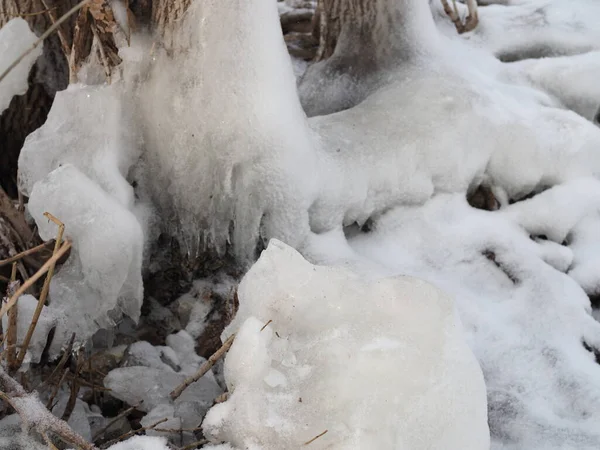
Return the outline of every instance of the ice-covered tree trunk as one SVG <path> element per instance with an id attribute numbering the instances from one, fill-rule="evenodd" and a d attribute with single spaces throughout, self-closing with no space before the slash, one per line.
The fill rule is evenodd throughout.
<path id="1" fill-rule="evenodd" d="M 377 75 L 384 69 L 396 66 L 416 55 L 426 55 L 438 36 L 428 2 L 421 0 L 321 0 L 319 4 L 319 26 L 320 44 L 316 63 L 309 67 L 300 84 L 299 91 L 302 105 L 309 116 L 327 114 L 347 109 L 362 101 L 381 81 Z"/>

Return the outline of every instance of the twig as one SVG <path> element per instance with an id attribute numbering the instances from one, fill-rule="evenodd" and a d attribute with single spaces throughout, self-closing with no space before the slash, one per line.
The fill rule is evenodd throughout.
<path id="1" fill-rule="evenodd" d="M 75 333 L 72 334 L 66 349 L 61 358 L 61 359 L 50 375 L 46 380 L 41 382 L 39 385 L 34 388 L 34 390 L 38 390 L 46 384 L 51 382 L 55 375 L 60 372 L 70 358 L 74 343 L 75 337 Z"/>
<path id="2" fill-rule="evenodd" d="M 95 446 L 87 441 L 80 435 L 73 430 L 67 423 L 51 414 L 40 401 L 35 393 L 28 394 L 20 384 L 6 373 L 2 367 L 0 367 L 0 381 L 3 386 L 0 392 L 0 397 L 12 407 L 19 415 L 26 428 L 34 428 L 41 436 L 49 432 L 54 434 L 61 438 L 64 442 L 72 444 L 81 449 L 86 450 L 96 450 Z"/>
<path id="3" fill-rule="evenodd" d="M 171 399 L 174 400 L 178 398 L 183 392 L 183 391 L 193 383 L 197 381 L 212 368 L 217 361 L 229 350 L 235 338 L 235 334 L 232 334 L 214 354 L 210 356 L 208 360 L 201 366 L 195 374 L 185 379 L 183 383 L 173 390 L 170 394 Z"/>
<path id="4" fill-rule="evenodd" d="M 68 61 L 70 54 L 70 48 L 68 44 L 68 41 L 60 27 L 57 27 L 57 33 L 59 37 L 63 51 Z M 57 23 L 57 18 L 53 11 L 57 7 L 49 8 L 45 0 L 41 0 L 41 1 L 47 12 L 51 22 L 53 24 Z"/>
<path id="5" fill-rule="evenodd" d="M 113 425 L 121 419 L 128 415 L 141 405 L 144 402 L 142 401 L 137 404 L 138 405 L 133 406 L 123 411 L 119 414 L 105 426 L 96 433 L 93 437 L 93 442 L 95 442 Z"/>
<path id="6" fill-rule="evenodd" d="M 55 254 L 30 278 L 24 283 L 14 295 L 10 298 L 6 304 L 4 304 L 0 310 L 0 319 L 16 302 L 17 298 L 21 295 L 39 279 L 48 271 L 49 267 L 56 263 L 71 247 L 71 241 L 65 241 L 59 251 Z"/>
<path id="7" fill-rule="evenodd" d="M 55 405 L 53 404 L 57 394 L 69 370 L 68 368 L 65 368 L 58 382 L 54 388 L 49 399 L 48 400 L 46 404 L 46 408 L 50 411 L 52 411 L 53 410 Z"/>
<path id="8" fill-rule="evenodd" d="M 6 332 L 7 358 L 9 371 L 14 371 L 16 367 L 16 348 L 18 337 L 18 330 L 17 326 L 18 314 L 18 305 L 16 304 L 8 311 L 8 324 Z M 15 261 L 12 266 L 11 279 L 8 289 L 7 294 L 10 298 L 13 294 L 18 289 L 19 283 L 16 279 L 17 269 L 17 264 Z"/>
<path id="9" fill-rule="evenodd" d="M 119 437 L 104 444 L 102 446 L 103 449 L 107 448 L 111 446 L 116 443 L 120 442 L 127 439 L 132 436 L 137 434 L 143 432 L 153 429 L 160 424 L 166 422 L 169 418 L 164 418 L 149 426 L 141 428 L 137 430 L 132 430 L 124 434 Z"/>
<path id="10" fill-rule="evenodd" d="M 26 57 L 32 52 L 49 36 L 64 22 L 73 14 L 76 12 L 89 2 L 89 0 L 83 0 L 72 8 L 66 13 L 47 30 L 30 48 L 21 54 L 0 76 L 0 82 Z"/>
<path id="11" fill-rule="evenodd" d="M 39 299 L 26 335 L 23 341 L 17 362 L 17 368 L 21 366 L 38 322 L 48 294 L 51 280 L 53 276 L 55 267 L 55 262 L 49 266 L 47 274 Z M 44 216 L 58 225 L 58 230 L 55 245 L 53 252 L 53 258 L 60 249 L 62 242 L 65 227 L 64 224 L 51 214 L 45 211 Z"/>
<path id="12" fill-rule="evenodd" d="M 329 431 L 327 430 L 326 430 L 321 433 L 303 444 L 303 446 L 306 446 L 312 443 L 324 435 Z"/>
<path id="13" fill-rule="evenodd" d="M 185 446 L 180 448 L 179 450 L 193 450 L 210 442 L 206 439 L 203 439 L 189 444 Z"/>
<path id="14" fill-rule="evenodd" d="M 49 242 L 47 242 L 37 246 L 19 253 L 4 260 L 0 260 L 0 267 L 11 263 L 17 261 L 34 253 L 36 253 L 46 248 Z"/>
<path id="15" fill-rule="evenodd" d="M 101 58 L 102 63 L 105 73 L 108 84 L 111 84 L 111 72 L 104 48 L 104 47 L 98 33 L 95 23 L 91 25 L 91 29 L 97 44 Z"/>
<path id="16" fill-rule="evenodd" d="M 74 376 L 71 382 L 71 386 L 70 395 L 66 406 L 62 416 L 62 420 L 66 422 L 69 420 L 75 407 L 77 398 L 80 388 L 80 383 L 78 377 L 80 371 L 83 364 L 83 351 L 80 351 L 77 359 Z"/>
<path id="17" fill-rule="evenodd" d="M 269 320 L 260 330 L 261 333 L 271 322 L 272 324 L 272 320 Z"/>

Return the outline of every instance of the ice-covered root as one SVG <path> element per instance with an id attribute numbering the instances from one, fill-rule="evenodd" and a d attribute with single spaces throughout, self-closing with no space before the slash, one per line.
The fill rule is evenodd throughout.
<path id="1" fill-rule="evenodd" d="M 433 49 L 442 48 L 427 0 L 380 0 L 364 1 L 350 0 L 338 3 L 343 8 L 340 12 L 341 30 L 333 55 L 325 60 L 309 66 L 300 81 L 298 89 L 301 102 L 308 117 L 324 115 L 348 109 L 358 104 L 379 88 L 388 82 L 390 75 L 386 70 L 432 54 Z M 345 4 L 358 9 L 360 13 L 344 10 Z"/>
<path id="2" fill-rule="evenodd" d="M 203 424 L 204 433 L 215 441 L 226 441 L 237 447 L 270 450 L 295 449 L 310 441 L 311 449 L 418 449 L 441 448 L 450 450 L 489 449 L 485 387 L 479 367 L 466 344 L 450 298 L 427 283 L 406 277 L 367 281 L 353 272 L 339 267 L 313 266 L 294 250 L 273 239 L 267 249 L 245 277 L 239 288 L 240 308 L 234 321 L 224 332 L 225 337 L 237 331 L 236 338 L 225 360 L 225 376 L 231 395 L 227 401 L 212 407 Z"/>
<path id="3" fill-rule="evenodd" d="M 600 298 L 600 213 L 597 209 L 596 212 L 587 216 L 578 223 L 571 231 L 569 238 L 569 246 L 574 254 L 574 259 L 573 264 L 568 273 L 585 291 L 591 298 Z"/>
<path id="4" fill-rule="evenodd" d="M 600 83 L 598 83 L 598 75 L 600 71 L 600 50 L 579 55 L 525 60 L 505 65 L 503 69 L 507 71 L 509 77 L 530 85 L 547 93 L 559 100 L 561 104 L 589 120 L 599 122 L 600 118 L 597 118 L 600 106 Z"/>
<path id="5" fill-rule="evenodd" d="M 556 261 L 562 271 L 568 261 L 568 252 L 559 251 L 555 242 L 550 250 L 541 248 L 516 222 L 560 238 L 567 224 L 574 224 L 573 233 L 586 218 L 577 223 L 578 207 L 562 209 L 563 204 L 550 191 L 527 209 L 530 220 L 523 220 L 525 201 L 496 212 L 479 211 L 469 207 L 462 195 L 438 195 L 421 207 L 404 207 L 393 210 L 381 218 L 373 231 L 350 239 L 351 247 L 360 255 L 398 273 L 407 273 L 433 282 L 454 296 L 471 346 L 483 369 L 488 389 L 489 424 L 495 448 L 554 450 L 569 448 L 591 450 L 600 447 L 600 434 L 596 425 L 600 412 L 597 401 L 600 397 L 599 367 L 595 360 L 600 336 L 600 325 L 591 317 L 589 298 L 571 276 L 556 270 L 543 260 Z M 557 222 L 554 231 L 534 225 L 537 216 L 541 222 L 548 220 Z M 560 190 L 575 203 L 577 189 Z M 599 241 L 600 233 L 596 232 L 587 243 Z M 593 213 L 597 207 L 589 204 L 589 212 Z M 571 252 L 578 256 L 574 246 Z"/>
<path id="6" fill-rule="evenodd" d="M 441 0 L 445 12 L 454 24 L 457 31 L 460 34 L 474 30 L 478 23 L 477 0 L 466 0 L 466 2 L 468 13 L 463 22 L 460 16 L 459 11 L 456 5 L 456 1 L 453 1 L 453 7 L 451 7 L 447 0 Z"/>
<path id="7" fill-rule="evenodd" d="M 550 56 L 572 55 L 600 49 L 600 25 L 596 19 L 600 11 L 600 5 L 595 0 L 574 0 L 567 3 L 560 0 L 528 0 L 524 1 L 511 2 L 507 5 L 494 5 L 478 8 L 479 23 L 473 32 L 462 35 L 470 42 L 489 51 L 504 61 L 513 61 Z M 439 28 L 447 35 L 456 35 L 455 27 L 448 20 L 442 6 L 437 1 L 431 3 Z M 468 14 L 466 5 L 458 4 L 459 11 L 463 14 Z"/>
<path id="8" fill-rule="evenodd" d="M 135 216 L 94 182 L 71 164 L 65 164 L 34 185 L 29 199 L 29 209 L 39 228 L 40 236 L 46 239 L 54 237 L 57 227 L 43 215 L 47 211 L 61 218 L 66 226 L 65 237 L 72 240 L 73 248 L 70 257 L 53 278 L 50 287 L 50 303 L 47 309 L 58 321 L 50 352 L 51 357 L 57 355 L 74 332 L 79 342 L 84 341 L 100 328 L 110 326 L 124 314 L 135 320 L 139 317 L 143 290 L 141 274 L 143 243 L 143 231 Z"/>
<path id="9" fill-rule="evenodd" d="M 4 73 L 22 54 L 30 49 L 37 39 L 36 35 L 30 30 L 26 21 L 21 18 L 14 18 L 7 22 L 0 30 L 0 74 Z M 8 107 L 13 96 L 23 94 L 27 91 L 29 71 L 37 59 L 42 53 L 42 48 L 39 46 L 28 55 L 0 81 L 0 114 Z"/>

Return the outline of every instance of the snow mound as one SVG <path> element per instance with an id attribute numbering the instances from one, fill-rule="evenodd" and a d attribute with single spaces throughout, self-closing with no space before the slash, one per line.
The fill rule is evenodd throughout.
<path id="1" fill-rule="evenodd" d="M 381 267 L 381 274 L 406 274 L 422 278 L 436 285 L 454 297 L 472 349 L 482 367 L 488 391 L 489 424 L 494 449 L 531 449 L 555 450 L 569 448 L 592 450 L 600 447 L 600 435 L 597 425 L 600 415 L 600 367 L 596 362 L 600 341 L 600 324 L 593 319 L 588 296 L 572 277 L 565 273 L 569 269 L 571 260 L 581 261 L 582 272 L 596 277 L 589 281 L 597 286 L 600 275 L 587 264 L 595 261 L 581 247 L 581 243 L 592 244 L 597 248 L 600 236 L 597 220 L 599 181 L 579 180 L 549 190 L 531 199 L 491 212 L 476 210 L 469 206 L 462 195 L 439 195 L 421 207 L 400 207 L 383 216 L 376 224 L 374 231 L 354 237 L 349 241 L 357 259 L 364 258 Z M 544 234 L 547 241 L 534 241 L 530 236 Z M 573 240 L 562 240 L 572 233 Z"/>
<path id="2" fill-rule="evenodd" d="M 417 449 L 439 448 L 460 450 L 489 448 L 485 386 L 477 363 L 466 344 L 451 299 L 427 283 L 408 276 L 369 282 L 347 269 L 313 266 L 294 250 L 273 239 L 268 248 L 244 278 L 239 288 L 240 310 L 225 334 L 238 333 L 225 362 L 225 376 L 231 395 L 229 400 L 212 408 L 203 423 L 203 431 L 214 440 L 226 441 L 241 448 L 280 449 L 296 448 L 327 430 L 310 445 L 315 448 L 364 449 Z"/>
<path id="3" fill-rule="evenodd" d="M 7 68 L 11 65 L 26 51 L 30 49 L 37 39 L 36 35 L 30 30 L 26 21 L 21 18 L 15 18 L 8 21 L 0 30 L 0 74 L 4 73 Z M 0 83 L 0 114 L 8 107 L 13 96 L 26 93 L 28 86 L 28 77 L 30 69 L 42 53 L 42 47 L 39 46 L 23 59 Z"/>
<path id="4" fill-rule="evenodd" d="M 70 257 L 53 278 L 50 287 L 50 302 L 48 310 L 58 321 L 54 339 L 50 351 L 51 355 L 57 355 L 74 332 L 79 343 L 92 336 L 98 329 L 111 326 L 124 314 L 135 320 L 139 317 L 143 291 L 141 272 L 143 244 L 143 231 L 135 216 L 73 165 L 65 164 L 34 185 L 29 199 L 29 210 L 38 225 L 40 236 L 46 240 L 56 237 L 57 226 L 43 215 L 46 210 L 65 223 L 65 237 L 74 241 Z"/>

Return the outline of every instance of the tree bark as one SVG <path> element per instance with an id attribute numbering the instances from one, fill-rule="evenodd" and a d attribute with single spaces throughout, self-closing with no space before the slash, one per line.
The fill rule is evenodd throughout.
<path id="1" fill-rule="evenodd" d="M 26 136 L 42 125 L 45 121 L 56 91 L 66 88 L 68 81 L 68 65 L 58 35 L 54 34 L 44 42 L 43 54 L 33 67 L 29 79 L 29 90 L 25 95 L 14 97 L 9 107 L 0 116 L 0 186 L 14 199 L 17 195 L 16 181 L 18 157 Z M 13 18 L 20 17 L 27 21 L 31 29 L 39 35 L 51 26 L 52 22 L 48 11 L 49 7 L 55 17 L 59 17 L 76 3 L 75 0 L 0 0 L 0 27 Z M 64 36 L 71 37 L 70 33 L 66 32 L 72 21 L 61 27 Z"/>

